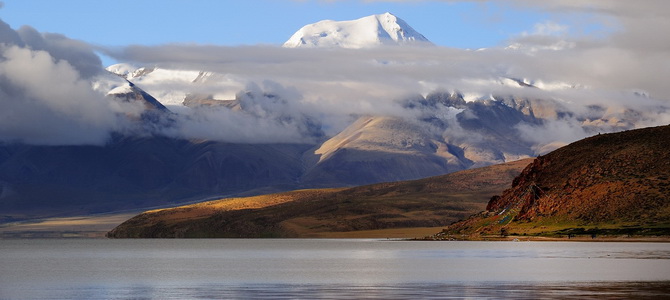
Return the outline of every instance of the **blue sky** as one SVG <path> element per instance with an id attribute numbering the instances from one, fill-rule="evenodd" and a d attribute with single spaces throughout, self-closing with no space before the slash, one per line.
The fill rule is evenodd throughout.
<path id="1" fill-rule="evenodd" d="M 122 46 L 134 44 L 151 45 L 170 43 L 189 43 L 223 45 L 281 44 L 302 26 L 325 19 L 340 20 L 352 20 L 369 15 L 390 12 L 401 18 L 436 44 L 449 47 L 466 48 L 477 48 L 499 46 L 510 38 L 533 29 L 534 25 L 550 20 L 565 21 L 537 10 L 515 6 L 494 4 L 487 2 L 464 2 L 454 3 L 439 1 L 400 2 L 256 0 L 252 1 L 176 0 L 128 0 L 106 1 L 74 0 L 63 1 L 43 0 L 6 0 L 0 12 L 0 18 L 16 29 L 23 25 L 29 25 L 41 32 L 61 33 L 69 37 L 104 46 Z"/>

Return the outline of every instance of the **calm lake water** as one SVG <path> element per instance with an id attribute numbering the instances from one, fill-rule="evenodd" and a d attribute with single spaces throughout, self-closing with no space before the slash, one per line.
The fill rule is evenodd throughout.
<path id="1" fill-rule="evenodd" d="M 256 298 L 279 299 L 394 299 L 513 298 L 518 299 L 563 298 L 649 298 L 670 297 L 670 244 L 659 243 L 509 242 L 421 242 L 370 240 L 247 240 L 225 239 L 193 240 L 55 240 L 0 240 L 0 299 L 245 299 Z"/>

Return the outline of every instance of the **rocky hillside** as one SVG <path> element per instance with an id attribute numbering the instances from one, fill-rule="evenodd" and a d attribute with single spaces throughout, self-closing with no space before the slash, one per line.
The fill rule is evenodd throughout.
<path id="1" fill-rule="evenodd" d="M 245 198 L 230 198 L 173 208 L 145 212 L 123 223 L 107 235 L 114 238 L 185 237 L 322 237 L 332 233 L 399 228 L 432 227 L 444 226 L 483 209 L 488 199 L 508 187 L 511 180 L 531 161 L 527 159 L 510 163 L 463 171 L 435 177 L 411 181 L 377 184 L 345 189 L 304 190 Z"/>
<path id="2" fill-rule="evenodd" d="M 490 200 L 485 211 L 467 220 L 452 225 L 439 236 L 468 234 L 473 235 L 489 234 L 566 235 L 593 234 L 626 235 L 670 235 L 670 125 L 594 136 L 571 144 L 536 159 L 514 180 L 511 188 Z"/>

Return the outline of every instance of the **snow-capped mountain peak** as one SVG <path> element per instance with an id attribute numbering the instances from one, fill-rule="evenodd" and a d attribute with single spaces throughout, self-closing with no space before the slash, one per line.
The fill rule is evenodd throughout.
<path id="1" fill-rule="evenodd" d="M 287 41 L 283 45 L 283 47 L 291 48 L 308 47 L 321 47 L 366 48 L 382 45 L 395 45 L 418 44 L 433 45 L 430 41 L 414 29 L 401 19 L 390 13 L 372 15 L 355 20 L 345 21 L 339 21 L 325 20 L 304 26 L 299 30 Z"/>

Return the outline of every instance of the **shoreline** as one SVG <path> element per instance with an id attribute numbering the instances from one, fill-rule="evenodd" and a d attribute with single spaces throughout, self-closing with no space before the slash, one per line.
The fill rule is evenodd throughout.
<path id="1" fill-rule="evenodd" d="M 670 236 L 598 236 L 594 238 L 590 236 L 562 237 L 527 236 L 515 236 L 511 235 L 506 237 L 496 236 L 485 236 L 469 237 L 465 236 L 455 237 L 447 237 L 437 238 L 433 237 L 417 238 L 412 240 L 421 241 L 495 241 L 518 242 L 599 242 L 629 242 L 662 243 L 670 243 Z"/>
<path id="2" fill-rule="evenodd" d="M 442 235 L 438 233 L 445 228 L 437 225 L 437 227 L 416 227 L 394 228 L 340 232 L 314 232 L 304 234 L 295 238 L 302 239 L 373 239 L 403 241 L 505 241 L 510 242 L 514 241 L 523 242 L 537 241 L 554 242 L 639 242 L 670 243 L 670 235 L 651 236 L 633 235 L 598 235 L 593 238 L 589 235 L 567 236 L 546 236 L 514 235 L 503 236 L 497 235 Z M 76 217 L 52 218 L 37 220 L 30 222 L 19 222 L 0 226 L 0 239 L 75 239 L 79 238 L 88 239 L 106 239 L 105 234 L 118 225 L 134 215 L 134 213 L 126 213 Z"/>

